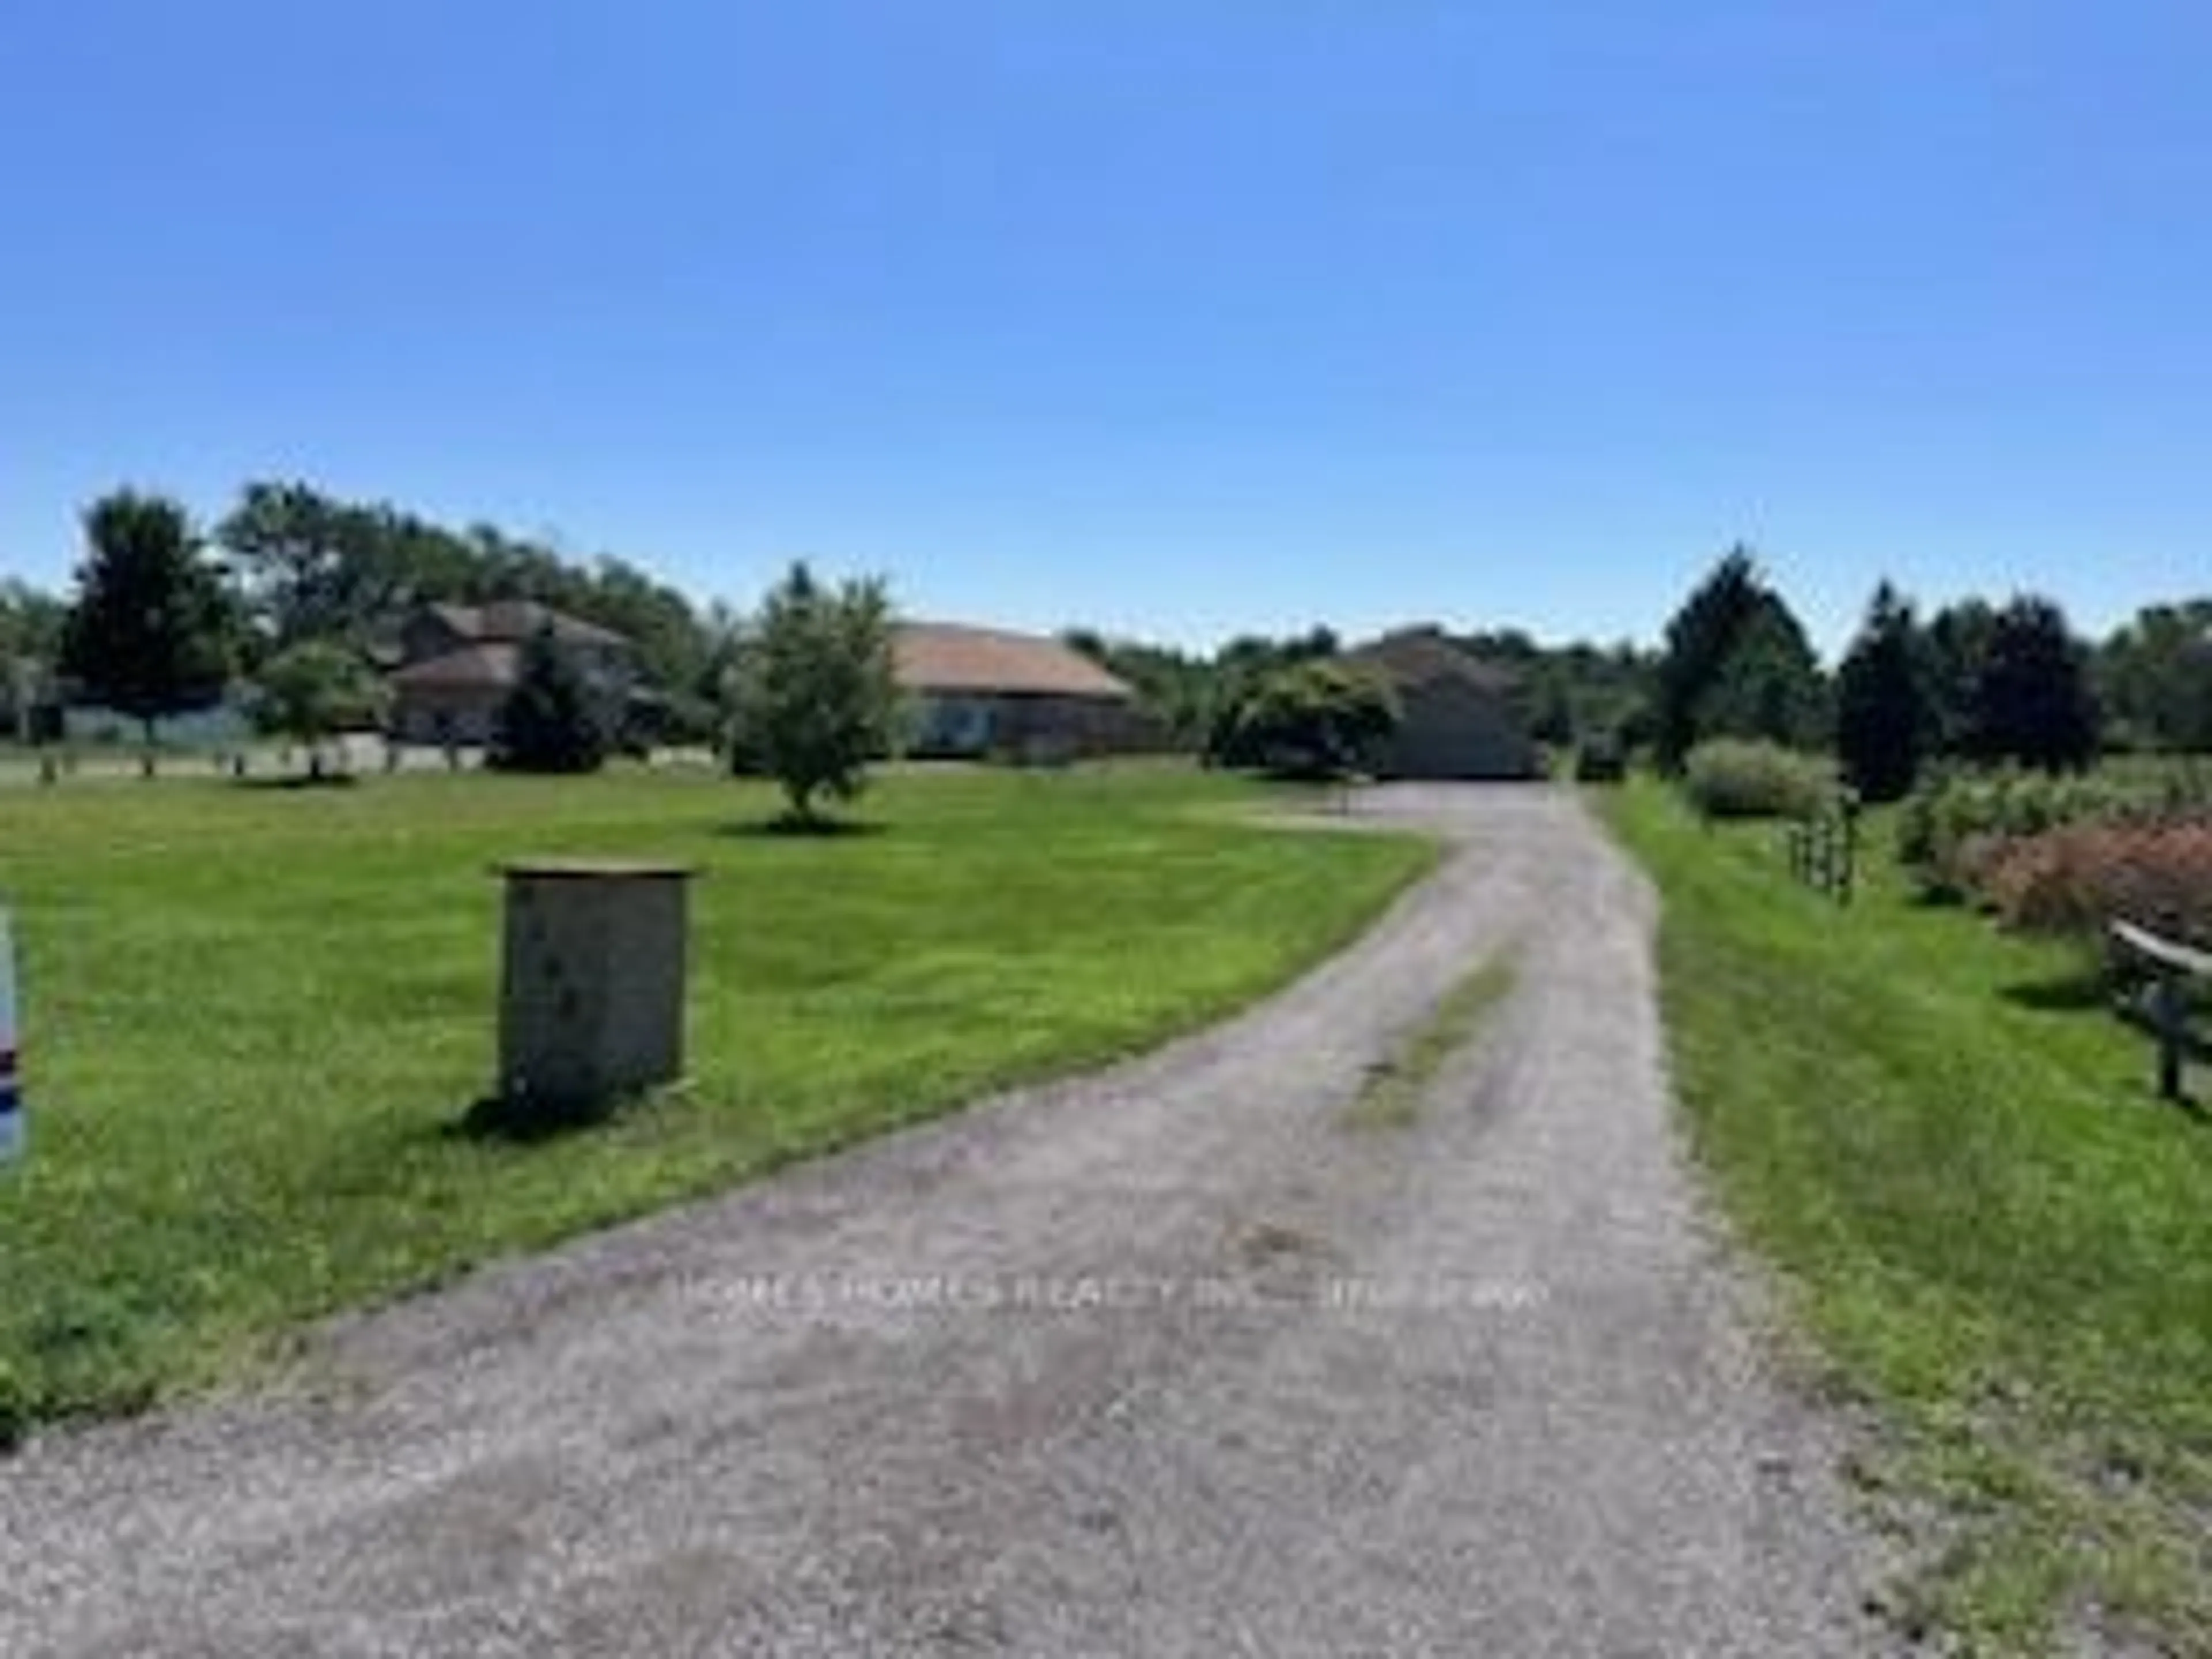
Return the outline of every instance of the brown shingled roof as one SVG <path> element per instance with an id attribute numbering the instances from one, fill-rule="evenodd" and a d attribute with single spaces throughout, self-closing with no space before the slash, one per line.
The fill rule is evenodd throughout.
<path id="1" fill-rule="evenodd" d="M 575 643 L 626 644 L 624 636 L 534 601 L 503 599 L 480 606 L 439 602 L 430 607 L 459 636 L 485 643 L 520 643 L 550 626 L 559 641 Z"/>
<path id="2" fill-rule="evenodd" d="M 520 647 L 509 643 L 473 644 L 399 669 L 388 678 L 394 686 L 418 689 L 512 688 L 519 678 Z"/>
<path id="3" fill-rule="evenodd" d="M 1054 696 L 1127 701 L 1135 695 L 1129 685 L 1069 646 L 1054 639 L 985 628 L 931 623 L 908 623 L 898 624 L 894 632 L 895 676 L 902 690 L 913 692 Z"/>
<path id="4" fill-rule="evenodd" d="M 1402 685 L 1456 679 L 1494 694 L 1509 694 L 1515 687 L 1516 678 L 1509 671 L 1476 658 L 1451 642 L 1440 629 L 1426 626 L 1396 630 L 1347 653 L 1352 660 L 1371 665 Z"/>

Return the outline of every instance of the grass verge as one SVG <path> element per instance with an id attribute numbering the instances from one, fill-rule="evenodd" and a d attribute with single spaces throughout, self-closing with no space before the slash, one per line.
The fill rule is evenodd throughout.
<path id="1" fill-rule="evenodd" d="M 1339 1119 L 1342 1127 L 1357 1131 L 1409 1127 L 1419 1121 L 1425 1097 L 1446 1063 L 1473 1040 L 1489 1013 L 1511 993 L 1516 976 L 1511 960 L 1501 957 L 1480 965 L 1459 979 L 1395 1053 L 1371 1070 L 1358 1095 Z"/>
<path id="2" fill-rule="evenodd" d="M 1881 817 L 1869 825 L 1870 865 L 1859 903 L 1841 912 L 1787 878 L 1771 829 L 1707 830 L 1656 784 L 1606 793 L 1603 810 L 1662 891 L 1662 969 L 1674 1075 L 1697 1148 L 1741 1231 L 1780 1268 L 1839 1386 L 1874 1403 L 1893 1432 L 1857 1474 L 1877 1498 L 1877 1512 L 1913 1532 L 1923 1565 L 1895 1590 L 1891 1612 L 1908 1629 L 1940 1630 L 1966 1652 L 2029 1653 L 2085 1632 L 2149 1641 L 2172 1653 L 2212 1655 L 2212 1127 L 2153 1097 L 2148 1045 L 2082 992 L 2084 964 L 2065 947 L 2002 937 L 1977 915 L 1921 904 L 1881 854 L 1891 839 Z"/>
<path id="3" fill-rule="evenodd" d="M 887 775 L 866 801 L 866 834 L 822 838 L 757 834 L 777 805 L 765 787 L 628 770 L 584 781 L 434 775 L 369 780 L 354 790 L 264 792 L 207 781 L 0 792 L 0 902 L 14 909 L 25 994 L 21 1033 L 33 1145 L 27 1163 L 0 1176 L 0 1438 L 27 1424 L 126 1408 L 234 1370 L 304 1318 L 430 1285 L 485 1258 L 533 1248 L 939 1112 L 1000 1086 L 1109 1060 L 1223 1015 L 1338 947 L 1434 860 L 1433 849 L 1404 838 L 1278 833 L 1192 810 L 1208 802 L 1267 800 L 1258 787 L 1158 767 L 1042 775 L 970 771 Z M 592 1129 L 524 1146 L 462 1129 L 492 1075 L 499 928 L 496 862 L 535 854 L 612 854 L 695 865 L 689 1083 Z"/>

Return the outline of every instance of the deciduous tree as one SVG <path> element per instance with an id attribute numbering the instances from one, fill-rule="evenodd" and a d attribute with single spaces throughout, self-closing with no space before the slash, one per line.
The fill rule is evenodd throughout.
<path id="1" fill-rule="evenodd" d="M 897 701 L 892 660 L 890 605 L 884 585 L 872 579 L 824 586 L 801 562 L 772 591 L 738 654 L 731 678 L 732 752 L 744 755 L 782 785 L 794 823 L 817 824 L 821 797 L 850 801 L 865 787 L 866 763 L 890 750 Z"/>
<path id="2" fill-rule="evenodd" d="M 11 578 L 0 581 L 0 735 L 19 738 L 30 736 L 33 714 L 48 693 L 58 663 L 68 609 L 64 601 Z"/>
<path id="3" fill-rule="evenodd" d="M 372 726 L 380 720 L 388 700 L 384 683 L 355 651 L 333 641 L 310 641 L 287 648 L 264 665 L 257 678 L 256 719 L 264 728 L 299 742 L 308 750 L 311 777 L 323 776 L 322 743 L 348 726 Z"/>
<path id="4" fill-rule="evenodd" d="M 1280 669 L 1261 680 L 1237 711 L 1237 750 L 1248 761 L 1289 775 L 1319 778 L 1338 777 L 1359 769 L 1398 726 L 1402 713 L 1389 684 L 1372 672 L 1343 661 L 1313 659 Z"/>
<path id="5" fill-rule="evenodd" d="M 2108 714 L 2130 741 L 2141 747 L 2171 751 L 2212 752 L 2212 599 L 2201 599 L 2180 604 L 2148 606 L 2113 635 L 2098 654 L 2097 679 Z"/>
<path id="6" fill-rule="evenodd" d="M 88 553 L 78 569 L 76 599 L 63 629 L 62 665 L 92 699 L 141 722 L 150 756 L 156 720 L 213 705 L 223 696 L 230 664 L 234 616 L 218 571 L 206 560 L 185 509 L 170 499 L 123 490 L 95 501 L 84 516 Z"/>
<path id="7" fill-rule="evenodd" d="M 230 555 L 244 581 L 265 643 L 277 652 L 307 641 L 326 639 L 363 640 L 393 599 L 395 586 L 382 526 L 374 511 L 332 500 L 301 483 L 254 482 L 243 488 L 235 508 L 216 526 L 216 538 Z"/>

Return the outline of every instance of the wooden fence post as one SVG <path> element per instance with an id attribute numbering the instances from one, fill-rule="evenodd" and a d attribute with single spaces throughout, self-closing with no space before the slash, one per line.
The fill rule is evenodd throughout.
<path id="1" fill-rule="evenodd" d="M 1858 799 L 1855 791 L 1847 790 L 1843 796 L 1840 807 L 1843 842 L 1841 882 L 1838 896 L 1839 903 L 1847 906 L 1851 902 L 1855 886 L 1858 846 Z"/>
<path id="2" fill-rule="evenodd" d="M 2190 1006 L 2189 982 L 2192 978 L 2212 980 L 2212 955 L 2122 920 L 2112 924 L 2108 933 L 2112 942 L 2146 965 L 2153 977 L 2145 1001 L 2158 1048 L 2157 1070 L 2159 1095 L 2168 1101 L 2185 1102 Z"/>
<path id="3" fill-rule="evenodd" d="M 2186 1030 L 2186 999 L 2181 975 L 2168 969 L 2160 972 L 2152 993 L 2152 1011 L 2159 1047 L 2158 1073 L 2160 1095 L 2167 1101 L 2179 1101 L 2183 1096 L 2183 1070 Z"/>

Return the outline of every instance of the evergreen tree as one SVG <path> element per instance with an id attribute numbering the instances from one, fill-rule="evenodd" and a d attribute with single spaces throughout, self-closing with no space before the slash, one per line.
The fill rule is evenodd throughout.
<path id="1" fill-rule="evenodd" d="M 2099 750 L 2099 715 L 2090 683 L 2087 650 L 2072 633 L 2062 610 L 2053 602 L 2038 596 L 2020 596 L 1996 614 L 1976 686 L 1971 747 L 1978 759 L 2013 762 L 2051 771 L 2081 769 L 2094 761 Z"/>
<path id="2" fill-rule="evenodd" d="M 596 771 L 605 763 L 610 740 L 586 684 L 549 627 L 542 629 L 522 647 L 516 685 L 506 702 L 489 757 L 490 765 L 505 771 L 574 775 Z"/>
<path id="3" fill-rule="evenodd" d="M 1837 688 L 1837 744 L 1846 780 L 1869 802 L 1900 799 L 1912 789 L 1936 732 L 1936 713 L 1932 698 L 1925 650 L 1911 605 L 1885 580 L 1875 593 L 1861 630 L 1838 668 Z"/>
<path id="4" fill-rule="evenodd" d="M 1762 588 L 1737 635 L 1722 659 L 1712 680 L 1695 705 L 1695 724 L 1698 740 L 1721 737 L 1765 741 L 1798 749 L 1820 747 L 1827 739 L 1832 724 L 1828 691 L 1816 655 L 1801 623 L 1778 594 Z"/>
<path id="5" fill-rule="evenodd" d="M 1667 625 L 1653 698 L 1654 744 L 1661 767 L 1675 771 L 1698 739 L 1698 705 L 1718 675 L 1729 652 L 1756 604 L 1759 585 L 1756 567 L 1748 550 L 1740 545 L 1726 555 L 1684 603 Z"/>
<path id="6" fill-rule="evenodd" d="M 1972 750 L 1979 684 L 1996 614 L 1985 600 L 1972 598 L 1946 607 L 1934 615 L 1923 635 L 1935 722 L 1934 748 L 1945 756 L 1968 756 Z"/>
<path id="7" fill-rule="evenodd" d="M 1705 738 L 1728 735 L 1807 746 L 1820 740 L 1826 723 L 1826 690 L 1814 655 L 1801 624 L 1763 577 L 1748 548 L 1738 545 L 1713 568 L 1668 623 L 1656 677 L 1651 710 L 1654 744 L 1661 767 L 1676 771 L 1690 749 Z"/>

